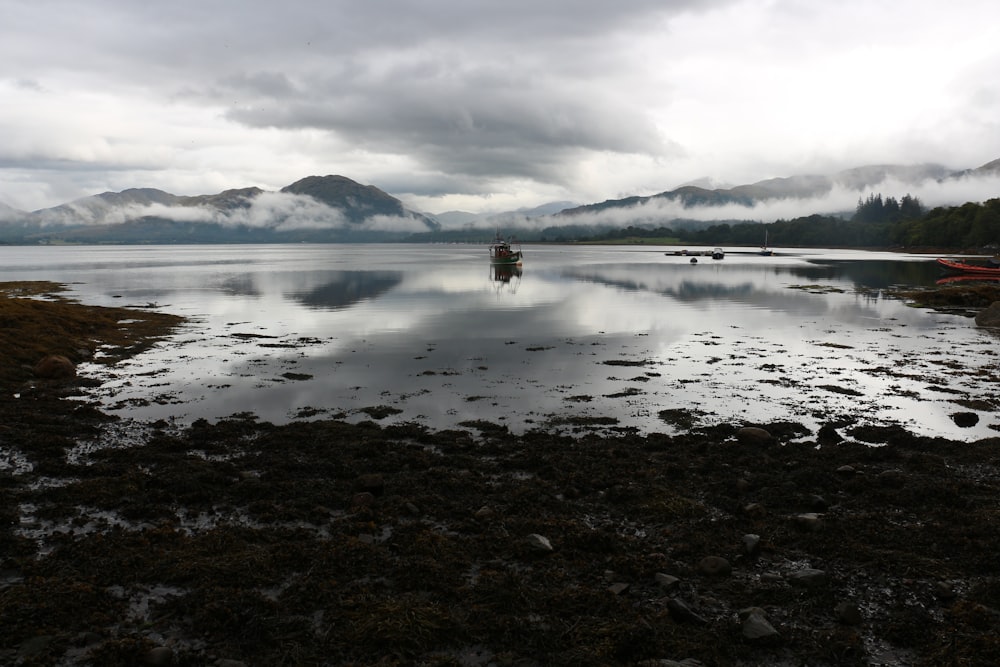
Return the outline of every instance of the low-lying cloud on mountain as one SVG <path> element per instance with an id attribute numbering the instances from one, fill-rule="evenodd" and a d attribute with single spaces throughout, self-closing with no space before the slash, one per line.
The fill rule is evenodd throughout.
<path id="1" fill-rule="evenodd" d="M 808 175 L 774 179 L 733 187 L 714 187 L 706 183 L 695 183 L 659 193 L 583 205 L 560 202 L 532 209 L 482 216 L 452 211 L 437 217 L 409 209 L 401 201 L 372 185 L 363 185 L 343 176 L 309 176 L 276 192 L 253 187 L 200 196 L 179 196 L 154 189 L 132 189 L 117 193 L 105 193 L 31 213 L 0 206 L 0 240 L 11 242 L 44 242 L 53 238 L 70 242 L 224 242 L 231 235 L 241 234 L 241 241 L 297 241 L 392 240 L 426 232 L 502 228 L 506 230 L 540 230 L 568 226 L 625 227 L 631 225 L 653 227 L 729 221 L 769 222 L 818 214 L 851 216 L 860 200 L 872 193 L 899 199 L 908 194 L 919 199 L 925 208 L 983 201 L 1000 196 L 1000 159 L 982 166 L 958 172 L 936 165 L 860 167 L 830 175 Z"/>

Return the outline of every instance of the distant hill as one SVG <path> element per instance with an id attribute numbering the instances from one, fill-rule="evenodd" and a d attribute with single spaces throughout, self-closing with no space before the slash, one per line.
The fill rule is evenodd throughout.
<path id="1" fill-rule="evenodd" d="M 103 193 L 50 208 L 28 213 L 7 207 L 0 208 L 0 243 L 202 243 L 335 242 L 403 239 L 414 233 L 435 231 L 441 227 L 437 221 L 421 213 L 409 210 L 397 199 L 373 186 L 360 184 L 344 176 L 309 176 L 272 193 L 255 187 L 227 190 L 217 194 L 193 196 L 179 196 L 157 189 L 145 188 Z"/>
<path id="2" fill-rule="evenodd" d="M 955 172 L 939 165 L 929 164 L 916 166 L 882 165 L 866 166 L 842 171 L 832 175 L 800 175 L 791 177 L 767 179 L 751 184 L 732 187 L 711 189 L 695 185 L 687 185 L 657 194 L 643 197 L 635 196 L 567 209 L 560 212 L 560 216 L 573 216 L 634 207 L 659 200 L 676 202 L 685 208 L 734 204 L 750 206 L 756 203 L 776 199 L 802 199 L 823 197 L 837 186 L 862 192 L 891 178 L 903 183 L 917 184 L 931 180 L 939 181 L 969 172 Z M 818 213 L 831 213 L 826 210 Z"/>
<path id="3" fill-rule="evenodd" d="M 794 203 L 796 209 L 812 208 L 794 215 L 846 215 L 854 212 L 851 200 L 844 211 L 844 193 L 857 192 L 859 198 L 886 184 L 913 186 L 918 197 L 920 185 L 930 182 L 945 184 L 956 179 L 1000 176 L 1000 158 L 973 169 L 954 171 L 939 165 L 872 165 L 841 171 L 831 175 L 797 175 L 726 187 L 712 187 L 709 181 L 697 181 L 650 196 L 633 196 L 584 205 L 556 201 L 534 208 L 482 215 L 454 210 L 434 217 L 407 209 L 401 201 L 374 186 L 361 184 L 341 175 L 308 176 L 274 192 L 250 187 L 197 196 L 180 196 L 152 188 L 137 188 L 116 192 L 107 192 L 39 211 L 25 212 L 0 204 L 0 243 L 28 244 L 51 243 L 124 243 L 128 244 L 423 241 L 456 242 L 489 239 L 497 228 L 524 241 L 535 239 L 564 240 L 589 236 L 599 230 L 623 229 L 630 226 L 653 228 L 699 229 L 722 222 L 740 223 L 705 211 L 730 204 L 750 207 L 769 202 Z M 821 210 L 834 206 L 822 198 L 833 190 L 841 191 L 840 210 Z M 886 192 L 890 196 L 901 196 L 906 192 Z"/>

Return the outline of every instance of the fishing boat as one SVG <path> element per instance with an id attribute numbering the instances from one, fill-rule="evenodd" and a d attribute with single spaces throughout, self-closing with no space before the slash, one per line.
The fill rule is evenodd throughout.
<path id="1" fill-rule="evenodd" d="M 515 251 L 510 242 L 497 235 L 489 247 L 491 264 L 504 265 L 518 265 L 522 264 L 523 253 L 519 246 Z"/>
<path id="2" fill-rule="evenodd" d="M 935 261 L 944 268 L 951 272 L 961 274 L 972 274 L 986 276 L 1000 276 L 1000 267 L 969 264 L 965 262 L 939 258 Z"/>

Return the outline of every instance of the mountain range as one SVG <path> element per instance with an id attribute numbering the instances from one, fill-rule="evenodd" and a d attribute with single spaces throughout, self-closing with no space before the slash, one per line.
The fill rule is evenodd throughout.
<path id="1" fill-rule="evenodd" d="M 180 196 L 156 189 L 138 188 L 99 194 L 50 208 L 26 213 L 0 203 L 0 244 L 85 243 L 228 243 L 393 241 L 434 239 L 447 230 L 449 240 L 456 240 L 455 233 L 463 230 L 479 239 L 495 227 L 540 229 L 589 224 L 612 226 L 683 223 L 684 213 L 729 205 L 749 207 L 772 201 L 817 201 L 836 189 L 858 193 L 859 197 L 886 183 L 913 185 L 1000 177 L 1000 158 L 974 169 L 955 171 L 939 165 L 874 165 L 841 171 L 831 175 L 802 175 L 764 180 L 750 184 L 718 189 L 696 182 L 650 196 L 634 196 L 585 205 L 562 202 L 486 216 L 454 211 L 433 216 L 406 208 L 400 200 L 371 185 L 363 185 L 343 176 L 308 176 L 275 192 L 253 187 L 228 190 L 212 195 Z M 815 211 L 809 213 L 838 214 L 852 211 Z"/>

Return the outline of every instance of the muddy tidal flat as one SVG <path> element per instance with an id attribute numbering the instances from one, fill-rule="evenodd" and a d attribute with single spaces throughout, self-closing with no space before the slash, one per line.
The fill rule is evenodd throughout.
<path id="1" fill-rule="evenodd" d="M 600 419 L 586 415 L 572 435 L 541 428 L 518 433 L 494 421 L 472 420 L 437 432 L 416 424 L 379 425 L 380 407 L 372 404 L 367 421 L 315 419 L 274 425 L 250 413 L 178 427 L 169 421 L 137 422 L 110 415 L 87 397 L 96 381 L 80 375 L 46 378 L 35 364 L 48 354 L 114 366 L 172 335 L 181 319 L 149 309 L 97 307 L 61 298 L 58 284 L 0 284 L 0 665 L 646 665 L 1000 665 L 1000 476 L 997 437 L 964 442 L 913 434 L 902 426 L 871 426 L 837 409 L 818 429 L 783 420 L 705 425 L 681 409 L 660 416 L 672 433 L 599 432 Z M 955 308 L 958 296 L 935 296 Z M 996 405 L 983 403 L 975 410 L 996 413 Z"/>

